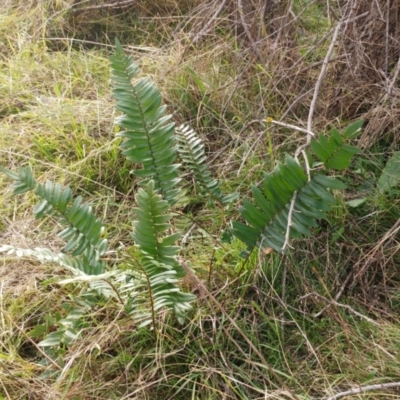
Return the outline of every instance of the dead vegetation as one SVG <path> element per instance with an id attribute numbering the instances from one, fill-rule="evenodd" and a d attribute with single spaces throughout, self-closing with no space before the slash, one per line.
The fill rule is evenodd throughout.
<path id="1" fill-rule="evenodd" d="M 131 399 L 166 398 L 285 399 L 290 398 L 321 399 L 350 387 L 379 382 L 396 382 L 400 375 L 398 359 L 400 301 L 398 271 L 398 222 L 400 217 L 398 196 L 385 198 L 364 183 L 374 185 L 392 145 L 397 147 L 400 112 L 400 6 L 397 0 L 303 1 L 220 0 L 200 1 L 179 0 L 155 1 L 28 1 L 6 0 L 0 28 L 1 77 L 2 95 L 0 139 L 1 163 L 12 169 L 30 159 L 46 179 L 61 179 L 79 189 L 106 219 L 116 236 L 115 247 L 129 242 L 120 232 L 129 223 L 133 206 L 129 167 L 118 161 L 117 143 L 113 143 L 112 105 L 108 86 L 107 57 L 117 36 L 141 63 L 144 73 L 156 81 L 177 121 L 190 123 L 207 141 L 207 149 L 220 180 L 236 187 L 244 197 L 250 191 L 249 183 L 258 181 L 264 170 L 270 170 L 285 151 L 292 151 L 305 137 L 276 125 L 266 130 L 263 124 L 266 117 L 307 128 L 307 116 L 318 76 L 337 24 L 342 22 L 317 104 L 312 126 L 316 133 L 360 117 L 367 121 L 361 141 L 366 162 L 356 166 L 348 175 L 349 189 L 335 212 L 311 241 L 301 244 L 291 258 L 279 259 L 268 254 L 253 258 L 244 270 L 238 268 L 238 249 L 214 248 L 221 222 L 211 214 L 208 227 L 194 227 L 184 252 L 223 311 L 206 302 L 201 291 L 196 311 L 187 326 L 179 327 L 169 315 L 162 316 L 159 342 L 154 343 L 151 334 L 139 333 L 131 320 L 108 304 L 95 310 L 80 342 L 66 350 L 61 376 L 38 378 L 47 368 L 38 364 L 38 339 L 29 340 L 28 332 L 48 315 L 63 314 L 61 303 L 73 301 L 74 293 L 50 283 L 55 273 L 51 266 L 42 266 L 12 257 L 1 258 L 1 352 L 0 393 L 6 399 Z M 59 248 L 53 229 L 40 231 L 28 214 L 31 198 L 17 208 L 5 180 L 1 177 L 0 243 L 35 246 L 44 241 L 49 247 Z M 242 333 L 251 340 L 292 391 L 268 387 L 271 379 Z M 353 210 L 346 206 L 346 200 L 368 196 L 368 207 Z M 385 388 L 363 399 L 395 398 L 397 388 Z M 194 200 L 187 207 L 194 219 L 197 213 L 208 214 Z M 384 147 L 373 147 L 384 138 Z M 198 288 L 198 281 L 187 284 Z"/>

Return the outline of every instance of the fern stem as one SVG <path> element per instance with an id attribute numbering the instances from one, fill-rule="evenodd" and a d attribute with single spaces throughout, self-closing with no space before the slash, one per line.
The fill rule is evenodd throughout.
<path id="1" fill-rule="evenodd" d="M 105 282 L 113 289 L 113 290 L 118 298 L 119 302 L 123 305 L 124 305 L 124 302 L 120 295 L 118 290 L 113 283 L 108 280 L 104 279 L 101 280 Z"/>

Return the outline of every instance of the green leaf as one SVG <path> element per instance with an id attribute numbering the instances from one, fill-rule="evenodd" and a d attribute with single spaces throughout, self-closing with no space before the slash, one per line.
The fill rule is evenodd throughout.
<path id="1" fill-rule="evenodd" d="M 341 170 L 346 169 L 350 165 L 351 159 L 354 155 L 360 152 L 360 149 L 354 146 L 345 143 L 343 139 L 349 139 L 357 136 L 363 122 L 360 121 L 348 127 L 342 137 L 336 129 L 332 129 L 329 134 L 329 138 L 328 139 L 322 135 L 318 136 L 318 140 L 311 140 L 311 147 L 319 160 L 323 162 L 325 168 L 330 169 Z"/>
<path id="2" fill-rule="evenodd" d="M 400 183 L 400 152 L 395 152 L 389 160 L 386 165 L 382 172 L 377 184 L 378 189 L 382 192 L 386 192 L 395 187 Z"/>
<path id="3" fill-rule="evenodd" d="M 34 328 L 27 333 L 29 337 L 34 338 L 38 338 L 43 336 L 47 331 L 47 329 L 45 325 L 36 325 Z"/>
<path id="4" fill-rule="evenodd" d="M 344 139 L 350 139 L 348 140 L 354 139 L 360 135 L 362 131 L 363 130 L 361 130 L 364 123 L 364 120 L 360 120 L 347 127 L 343 134 Z"/>
<path id="5" fill-rule="evenodd" d="M 354 199 L 349 201 L 346 201 L 346 204 L 350 207 L 355 208 L 363 204 L 367 201 L 367 198 L 362 198 L 358 199 Z"/>
<path id="6" fill-rule="evenodd" d="M 340 181 L 336 179 L 326 176 L 322 174 L 316 174 L 314 177 L 315 181 L 320 184 L 326 187 L 327 188 L 335 190 L 342 190 L 346 189 L 346 185 Z"/>
<path id="7" fill-rule="evenodd" d="M 51 347 L 60 345 L 64 336 L 64 331 L 55 331 L 57 332 L 53 332 L 46 336 L 46 338 L 38 343 L 38 346 L 43 347 Z"/>
<path id="8" fill-rule="evenodd" d="M 312 149 L 317 157 L 324 163 L 329 159 L 330 155 L 326 149 L 318 142 L 315 140 L 311 140 L 311 142 L 310 144 Z M 320 140 L 321 142 L 321 138 L 320 136 Z"/>

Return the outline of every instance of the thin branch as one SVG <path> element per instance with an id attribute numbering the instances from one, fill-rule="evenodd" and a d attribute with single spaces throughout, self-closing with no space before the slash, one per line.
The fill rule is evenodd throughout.
<path id="1" fill-rule="evenodd" d="M 353 281 L 355 282 L 364 272 L 374 258 L 377 252 L 384 243 L 388 239 L 395 236 L 400 229 L 400 219 L 398 219 L 391 229 L 387 232 L 385 234 L 375 247 L 370 251 L 360 260 L 355 264 L 354 264 L 351 272 L 347 276 L 336 295 L 335 294 L 334 300 L 337 302 L 343 293 L 350 279 L 354 274 L 353 270 L 356 270 L 359 265 L 363 264 L 363 266 L 359 272 L 354 276 Z M 316 318 L 323 314 L 329 307 L 330 309 L 331 304 L 329 304 L 320 311 L 313 316 Z"/>
<path id="2" fill-rule="evenodd" d="M 302 153 L 304 159 L 308 181 L 309 183 L 311 180 L 311 169 L 310 167 L 308 158 L 306 153 L 304 149 L 301 153 Z"/>
<path id="3" fill-rule="evenodd" d="M 362 386 L 342 392 L 338 393 L 337 394 L 326 399 L 327 400 L 337 400 L 346 396 L 353 395 L 366 392 L 368 391 L 377 390 L 382 390 L 390 388 L 399 388 L 400 386 L 400 382 L 394 382 L 390 383 L 387 383 L 370 385 Z"/>
<path id="4" fill-rule="evenodd" d="M 135 5 L 138 2 L 135 0 L 123 0 L 121 1 L 117 0 L 117 1 L 110 3 L 103 4 L 84 7 L 79 8 L 75 8 L 74 7 L 73 12 L 84 12 L 97 9 L 109 9 L 118 8 L 120 9 Z"/>
<path id="5" fill-rule="evenodd" d="M 322 66 L 318 79 L 315 86 L 314 95 L 310 107 L 307 124 L 307 128 L 310 132 L 312 128 L 312 122 L 316 104 L 318 97 L 323 78 L 324 78 L 328 64 L 331 58 L 340 30 L 344 24 L 346 25 L 369 14 L 369 12 L 364 12 L 366 13 L 361 14 L 356 17 L 345 20 L 338 23 L 334 30 L 333 36 L 329 47 L 324 60 Z M 309 143 L 312 137 L 307 137 L 308 143 Z"/>
<path id="6" fill-rule="evenodd" d="M 387 0 L 386 20 L 386 24 L 385 41 L 385 61 L 384 68 L 385 76 L 387 76 L 389 68 L 389 35 L 390 15 L 390 0 Z"/>
<path id="7" fill-rule="evenodd" d="M 376 322 L 370 318 L 360 313 L 355 310 L 350 306 L 345 304 L 339 303 L 335 300 L 330 300 L 327 298 L 317 293 L 313 292 L 306 295 L 300 298 L 299 300 L 303 300 L 307 297 L 313 296 L 317 297 L 330 305 L 347 309 L 349 311 L 360 318 L 365 320 L 370 323 L 377 326 L 381 326 Z M 314 319 L 315 318 L 319 315 L 319 313 L 313 315 Z"/>
<path id="8" fill-rule="evenodd" d="M 324 63 L 324 59 L 320 61 L 316 62 L 300 70 L 299 73 L 301 73 L 301 74 L 308 71 L 309 70 L 322 65 Z M 339 55 L 335 57 L 332 57 L 328 62 L 328 63 L 340 60 L 348 57 L 349 55 L 348 53 L 344 53 L 346 54 Z"/>
<path id="9" fill-rule="evenodd" d="M 287 226 L 286 228 L 285 241 L 282 247 L 282 253 L 286 248 L 287 246 L 292 247 L 289 245 L 290 235 L 290 230 L 293 224 L 292 220 L 292 216 L 294 211 L 294 208 L 297 197 L 297 191 L 295 191 L 291 200 L 290 208 L 289 209 Z"/>
<path id="10" fill-rule="evenodd" d="M 244 155 L 240 166 L 237 172 L 237 177 L 239 177 L 242 169 L 246 163 L 248 158 L 252 152 L 253 150 L 259 142 L 265 135 L 265 132 L 262 132 L 250 147 L 246 154 Z"/>
<path id="11" fill-rule="evenodd" d="M 307 123 L 307 130 L 311 131 L 313 118 L 314 113 L 321 85 L 326 72 L 327 67 L 333 51 L 335 45 L 341 28 L 344 22 L 339 22 L 335 28 L 331 42 L 323 62 L 318 79 L 315 86 L 313 98 L 310 107 Z M 311 141 L 311 137 L 309 135 L 307 138 L 307 145 Z"/>
<path id="12" fill-rule="evenodd" d="M 347 285 L 352 275 L 352 273 L 348 275 L 342 284 L 339 290 L 336 294 L 334 298 L 334 301 L 337 302 L 343 293 L 343 292 Z M 332 304 L 329 304 L 327 305 L 317 313 L 312 316 L 315 318 L 319 318 L 326 310 L 330 308 Z"/>
<path id="13" fill-rule="evenodd" d="M 387 99 L 390 98 L 393 88 L 396 82 L 400 72 L 400 58 L 399 58 L 396 64 L 393 75 L 392 79 L 391 79 L 387 93 Z"/>
<path id="14" fill-rule="evenodd" d="M 195 223 L 192 224 L 192 225 L 184 235 L 181 240 L 181 246 L 185 246 L 187 244 L 188 240 L 189 237 L 194 229 L 197 225 L 196 221 Z"/>
<path id="15" fill-rule="evenodd" d="M 355 21 L 368 15 L 369 11 L 352 18 L 342 21 L 338 23 L 334 30 L 332 39 L 329 47 L 323 62 L 321 70 L 315 86 L 313 98 L 311 102 L 307 123 L 307 131 L 312 131 L 312 125 L 313 117 L 319 93 L 322 83 L 324 76 L 325 76 L 328 64 L 330 61 L 340 30 L 343 26 Z M 312 136 L 308 134 L 306 143 L 299 147 L 296 151 L 295 157 L 297 158 L 302 151 L 309 146 Z"/>
<path id="16" fill-rule="evenodd" d="M 267 118 L 266 121 L 267 123 L 271 123 L 280 126 L 295 130 L 300 132 L 305 133 L 310 136 L 315 137 L 315 134 L 309 129 L 302 128 L 295 125 L 289 124 L 274 120 L 271 118 Z"/>

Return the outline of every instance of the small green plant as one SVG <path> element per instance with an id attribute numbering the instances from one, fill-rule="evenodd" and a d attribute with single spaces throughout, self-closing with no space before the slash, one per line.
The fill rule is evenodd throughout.
<path id="1" fill-rule="evenodd" d="M 382 172 L 377 184 L 378 188 L 380 192 L 387 192 L 399 185 L 400 179 L 400 152 L 395 152 L 388 161 Z"/>
<path id="2" fill-rule="evenodd" d="M 289 246 L 289 240 L 313 235 L 310 228 L 317 227 L 317 219 L 324 218 L 335 202 L 334 196 L 327 189 L 342 190 L 346 187 L 342 182 L 326 175 L 329 170 L 343 170 L 349 166 L 353 155 L 359 152 L 358 148 L 347 144 L 344 139 L 350 140 L 360 134 L 363 121 L 358 121 L 347 128 L 342 137 L 337 130 L 333 129 L 328 138 L 322 135 L 316 140 L 311 140 L 311 147 L 318 160 L 315 164 L 310 153 L 307 157 L 307 169 L 303 169 L 297 160 L 287 155 L 284 163 L 279 162 L 273 172 L 266 174 L 261 186 L 252 185 L 253 201 L 243 200 L 243 204 L 240 210 L 242 216 L 247 223 L 234 222 L 232 233 L 247 245 L 247 250 L 251 252 L 255 246 L 262 249 L 271 248 L 278 252 L 284 252 Z M 317 171 L 309 171 L 308 164 L 315 165 Z M 318 167 L 322 162 L 323 168 Z"/>
<path id="3" fill-rule="evenodd" d="M 115 298 L 138 323 L 139 328 L 150 323 L 156 336 L 157 328 L 157 313 L 166 308 L 171 309 L 181 323 L 196 296 L 181 291 L 177 281 L 186 273 L 177 258 L 180 233 L 172 231 L 171 210 L 178 203 L 182 168 L 187 168 L 193 175 L 201 195 L 218 203 L 223 207 L 237 198 L 237 194 L 224 195 L 205 164 L 206 158 L 202 141 L 191 128 L 183 126 L 176 128 L 162 103 L 161 95 L 155 85 L 147 79 L 137 79 L 139 69 L 130 56 L 125 55 L 118 40 L 115 53 L 111 58 L 113 91 L 117 110 L 122 112 L 116 123 L 124 130 L 116 135 L 122 139 L 122 154 L 135 165 L 132 173 L 140 187 L 136 195 L 132 236 L 135 246 L 127 251 L 125 259 L 120 263 L 104 260 L 108 250 L 108 242 L 104 235 L 105 227 L 100 219 L 95 217 L 90 204 L 83 202 L 82 196 L 74 197 L 70 188 L 48 182 L 41 184 L 36 181 L 30 167 L 20 167 L 17 173 L 0 167 L 13 181 L 14 195 L 32 191 L 39 199 L 33 211 L 37 219 L 48 218 L 59 220 L 65 228 L 58 234 L 66 243 L 60 254 L 41 248 L 23 250 L 6 245 L 0 246 L 0 251 L 33 257 L 44 263 L 56 263 L 70 270 L 74 276 L 59 283 L 75 283 L 85 288 L 81 295 L 82 299 L 93 294 L 92 298 Z M 350 126 L 341 137 L 337 130 L 310 143 L 317 161 L 313 161 L 310 153 L 302 166 L 297 158 L 287 155 L 284 163 L 278 163 L 273 173 L 266 173 L 261 185 L 252 185 L 253 200 L 242 200 L 241 214 L 245 222 L 234 222 L 231 232 L 247 245 L 247 250 L 271 248 L 278 252 L 286 252 L 291 239 L 312 235 L 312 228 L 317 226 L 317 219 L 323 218 L 334 203 L 334 198 L 328 189 L 343 189 L 344 185 L 339 181 L 326 175 L 329 170 L 342 170 L 348 166 L 352 156 L 359 150 L 344 142 L 359 134 L 361 122 Z M 97 305 L 95 300 L 80 308 L 72 308 L 71 312 L 57 322 L 60 329 L 47 335 L 39 344 L 46 349 L 69 345 L 79 334 L 84 325 L 84 316 L 88 309 Z M 32 331 L 32 335 L 41 335 L 46 331 L 43 326 Z M 63 352 L 47 352 L 54 358 Z M 182 160 L 182 165 L 177 163 L 178 157 Z"/>

